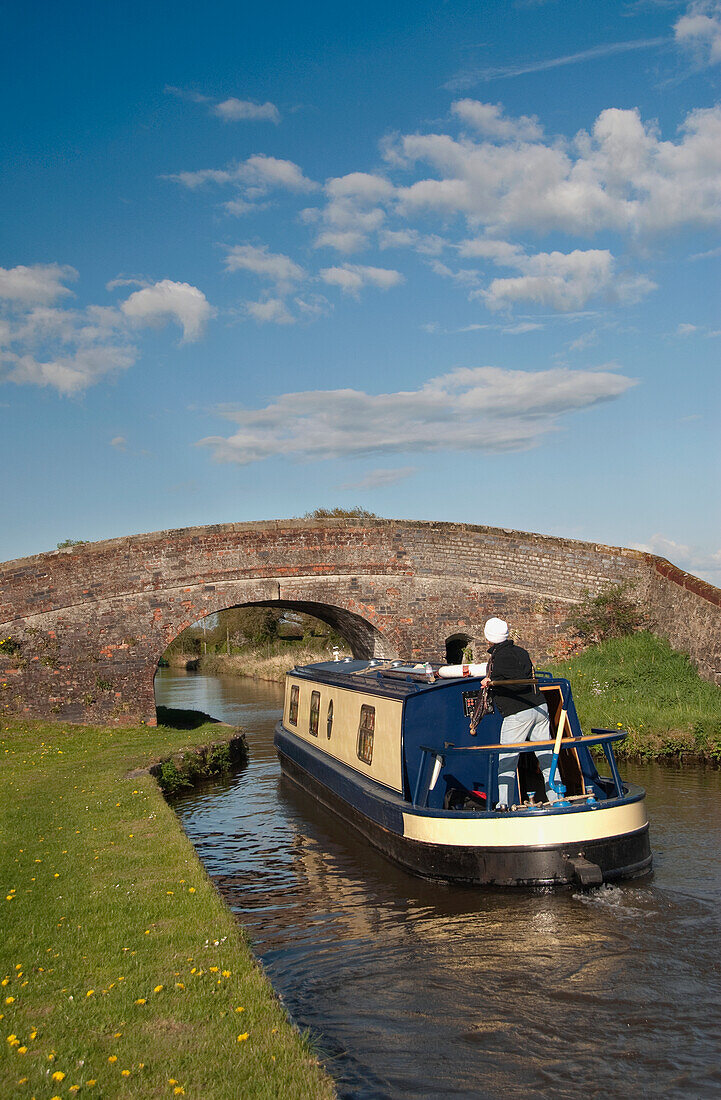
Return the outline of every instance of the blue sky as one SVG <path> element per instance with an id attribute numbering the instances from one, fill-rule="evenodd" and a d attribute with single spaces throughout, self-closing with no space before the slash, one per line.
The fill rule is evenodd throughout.
<path id="1" fill-rule="evenodd" d="M 11 2 L 5 4 L 0 191 L 0 415 L 5 469 L 0 559 L 45 551 L 67 537 L 93 540 L 170 527 L 295 516 L 319 506 L 361 505 L 384 516 L 481 523 L 650 549 L 716 583 L 721 583 L 719 400 L 721 217 L 721 2 L 535 0 L 347 5 L 307 4 Z"/>

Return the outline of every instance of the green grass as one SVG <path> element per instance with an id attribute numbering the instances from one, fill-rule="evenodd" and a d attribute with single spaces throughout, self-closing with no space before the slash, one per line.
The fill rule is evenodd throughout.
<path id="1" fill-rule="evenodd" d="M 0 804 L 1 873 L 0 1002 L 0 1097 L 131 1097 L 262 1098 L 329 1098 L 335 1094 L 332 1082 L 319 1065 L 310 1045 L 292 1026 L 250 950 L 237 923 L 213 887 L 154 779 L 136 771 L 154 761 L 223 737 L 222 727 L 207 724 L 190 733 L 168 728 L 109 729 L 29 722 L 6 725 L 0 734 L 3 757 L 3 798 Z"/>
<path id="2" fill-rule="evenodd" d="M 572 684 L 574 700 L 584 732 L 590 732 L 591 727 L 615 728 L 618 724 L 629 731 L 629 738 L 616 749 L 621 754 L 652 758 L 676 756 L 683 753 L 694 753 L 716 762 L 721 762 L 721 688 L 701 679 L 687 656 L 671 649 L 665 641 L 646 631 L 601 643 L 565 662 L 545 667 L 557 674 L 568 677 Z"/>

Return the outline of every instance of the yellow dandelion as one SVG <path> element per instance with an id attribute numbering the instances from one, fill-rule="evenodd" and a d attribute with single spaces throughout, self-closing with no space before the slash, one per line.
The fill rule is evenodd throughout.
<path id="1" fill-rule="evenodd" d="M 154 992 L 157 993 L 163 990 L 164 986 L 160 984 L 155 987 L 154 988 Z"/>
<path id="2" fill-rule="evenodd" d="M 126 1069 L 121 1070 L 121 1075 L 126 1077 L 130 1075 L 130 1070 Z"/>
<path id="3" fill-rule="evenodd" d="M 241 1042 L 246 1041 L 249 1037 L 249 1033 L 246 1032 L 246 1033 L 239 1034 L 237 1038 L 237 1042 Z"/>
<path id="4" fill-rule="evenodd" d="M 178 1080 L 171 1078 L 169 1079 L 168 1080 L 168 1084 L 171 1085 L 176 1085 Z"/>
<path id="5" fill-rule="evenodd" d="M 89 997 L 93 995 L 95 991 L 92 989 L 91 989 L 86 992 L 86 997 Z"/>
<path id="6" fill-rule="evenodd" d="M 176 988 L 182 989 L 186 988 L 185 987 L 184 983 L 180 982 L 176 982 L 175 984 Z"/>
<path id="7" fill-rule="evenodd" d="M 18 1084 L 21 1085 L 27 1084 L 28 1080 L 28 1078 L 27 1077 L 23 1077 L 18 1080 Z"/>
<path id="8" fill-rule="evenodd" d="M 5 1004 L 11 1005 L 10 1004 L 14 1003 L 15 999 L 13 996 L 6 997 L 5 1002 Z"/>
<path id="9" fill-rule="evenodd" d="M 244 1006 L 239 1006 L 235 1008 L 236 1013 L 240 1013 L 244 1011 Z"/>
<path id="10" fill-rule="evenodd" d="M 190 887 L 188 892 L 191 893 L 195 893 L 196 891 L 194 887 Z"/>
<path id="11" fill-rule="evenodd" d="M 116 1055 L 110 1055 L 108 1058 L 108 1062 L 112 1064 L 114 1064 L 118 1060 Z"/>
<path id="12" fill-rule="evenodd" d="M 231 971 L 229 970 L 223 970 L 222 972 L 222 976 L 227 978 L 231 976 Z"/>
<path id="13" fill-rule="evenodd" d="M 183 1087 L 181 1086 L 176 1086 L 174 1089 L 174 1094 L 177 1095 L 185 1095 L 185 1091 Z"/>
<path id="14" fill-rule="evenodd" d="M 211 966 L 209 969 L 211 974 L 212 973 L 218 973 L 219 971 L 219 967 L 215 966 Z"/>
<path id="15" fill-rule="evenodd" d="M 23 1055 L 27 1053 L 28 1047 L 26 1046 L 20 1046 L 16 1049 L 18 1054 L 23 1054 Z"/>
<path id="16" fill-rule="evenodd" d="M 38 1031 L 34 1030 L 30 1032 L 29 1036 L 30 1040 L 35 1040 L 37 1037 L 37 1032 Z"/>
<path id="17" fill-rule="evenodd" d="M 53 1081 L 61 1082 L 65 1078 L 66 1074 L 62 1071 L 59 1070 L 54 1072 L 51 1076 Z"/>
<path id="18" fill-rule="evenodd" d="M 80 1090 L 80 1086 L 78 1085 L 73 1085 L 69 1087 L 69 1093 L 73 1094 L 73 1095 L 77 1094 Z"/>
<path id="19" fill-rule="evenodd" d="M 135 1002 L 136 1005 L 142 1005 L 146 1003 L 146 998 L 137 998 Z"/>
<path id="20" fill-rule="evenodd" d="M 86 1083 L 86 1087 L 93 1087 L 97 1083 L 96 1079 L 89 1079 Z"/>
<path id="21" fill-rule="evenodd" d="M 15 966 L 15 970 L 18 971 L 22 971 L 23 967 L 23 964 L 16 964 Z"/>
<path id="22" fill-rule="evenodd" d="M 52 1097 L 51 1100 L 61 1100 L 63 1099 L 59 1096 L 56 1095 Z"/>
<path id="23" fill-rule="evenodd" d="M 0 983 L 3 987 L 8 985 L 10 980 L 8 977 L 4 977 Z"/>
<path id="24" fill-rule="evenodd" d="M 11 1044 L 13 1044 L 16 1039 L 16 1034 L 12 1033 L 7 1037 L 6 1041 Z"/>

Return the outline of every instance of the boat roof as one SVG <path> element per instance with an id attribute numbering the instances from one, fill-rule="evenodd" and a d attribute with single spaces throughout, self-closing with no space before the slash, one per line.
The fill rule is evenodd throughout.
<path id="1" fill-rule="evenodd" d="M 435 691 L 464 682 L 472 688 L 480 686 L 481 677 L 436 678 L 431 682 L 428 678 L 428 668 L 437 674 L 439 665 L 422 663 L 415 664 L 379 659 L 347 659 L 333 660 L 294 667 L 288 675 L 367 693 L 400 699 L 423 692 Z M 558 683 L 559 679 L 547 673 L 537 671 L 536 676 L 545 683 Z"/>

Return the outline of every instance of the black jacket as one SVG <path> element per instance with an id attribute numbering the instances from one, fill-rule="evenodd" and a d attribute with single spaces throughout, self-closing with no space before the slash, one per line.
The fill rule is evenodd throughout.
<path id="1" fill-rule="evenodd" d="M 491 658 L 490 679 L 495 682 L 503 680 L 530 679 L 533 675 L 533 666 L 528 652 L 510 639 L 488 647 Z M 493 687 L 492 692 L 492 702 L 499 713 L 505 717 L 542 705 L 546 701 L 541 693 L 530 684 L 505 688 Z"/>

